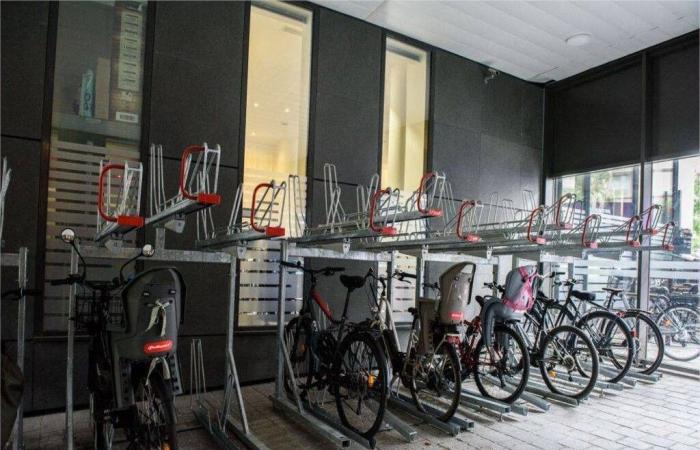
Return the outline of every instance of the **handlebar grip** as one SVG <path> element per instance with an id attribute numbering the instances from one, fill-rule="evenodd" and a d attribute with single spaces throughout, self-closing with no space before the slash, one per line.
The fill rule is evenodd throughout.
<path id="1" fill-rule="evenodd" d="M 415 274 L 399 271 L 395 271 L 395 275 L 401 278 L 404 278 L 417 279 L 417 275 Z"/>
<path id="2" fill-rule="evenodd" d="M 293 263 L 285 261 L 280 261 L 280 265 L 283 266 L 295 268 L 302 268 L 301 262 L 299 261 L 300 262 Z"/>

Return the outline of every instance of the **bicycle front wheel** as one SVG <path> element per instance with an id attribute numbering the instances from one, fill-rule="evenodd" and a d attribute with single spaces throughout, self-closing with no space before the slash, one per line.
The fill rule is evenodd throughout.
<path id="1" fill-rule="evenodd" d="M 576 399 L 581 399 L 587 397 L 595 385 L 598 375 L 598 354 L 592 341 L 584 332 L 574 326 L 563 325 L 554 328 L 547 333 L 542 340 L 540 351 L 538 357 L 541 374 L 544 381 L 550 391 Z M 582 376 L 578 373 L 583 366 L 586 370 L 586 375 Z"/>
<path id="2" fill-rule="evenodd" d="M 665 354 L 672 359 L 680 361 L 690 361 L 700 356 L 700 315 L 696 310 L 682 306 L 671 306 L 662 312 L 657 319 L 656 322 L 660 329 L 662 334 L 665 346 Z"/>
<path id="3" fill-rule="evenodd" d="M 632 333 L 632 337 L 634 344 L 634 354 L 633 363 L 630 369 L 631 371 L 644 374 L 651 374 L 657 370 L 663 360 L 665 349 L 663 338 L 660 329 L 648 315 L 640 311 L 625 311 L 622 317 L 628 325 Z"/>
<path id="4" fill-rule="evenodd" d="M 417 408 L 424 413 L 431 415 L 442 421 L 447 421 L 453 416 L 459 404 L 461 397 L 461 372 L 459 360 L 455 347 L 444 340 L 435 351 L 421 356 L 413 356 L 410 362 L 411 369 L 410 391 Z"/>
<path id="5" fill-rule="evenodd" d="M 172 387 L 169 380 L 164 379 L 159 369 L 154 369 L 147 380 L 144 375 L 137 380 L 135 390 L 135 410 L 134 425 L 129 432 L 130 444 L 128 448 L 160 450 L 174 450 L 178 449 L 177 440 L 175 410 L 173 400 Z"/>
<path id="6" fill-rule="evenodd" d="M 608 311 L 596 310 L 585 315 L 576 323 L 577 327 L 588 333 L 598 353 L 600 364 L 600 370 L 601 380 L 612 383 L 616 383 L 626 375 L 632 364 L 634 352 L 634 344 L 631 331 L 623 319 Z"/>
<path id="7" fill-rule="evenodd" d="M 337 410 L 342 423 L 353 431 L 367 439 L 372 439 L 381 426 L 386 408 L 388 388 L 388 370 L 385 356 L 374 337 L 368 333 L 352 333 L 345 337 L 340 343 L 332 371 L 331 384 L 331 391 L 335 394 Z"/>
<path id="8" fill-rule="evenodd" d="M 304 397 L 308 388 L 312 384 L 314 373 L 314 360 L 311 347 L 312 337 L 312 329 L 311 320 L 303 317 L 295 317 L 285 326 L 285 343 L 291 366 L 294 381 L 293 383 L 285 360 L 284 381 L 284 386 L 286 391 L 289 396 L 293 395 L 295 388 L 300 396 Z"/>
<path id="9" fill-rule="evenodd" d="M 478 343 L 475 350 L 477 356 L 476 367 L 474 373 L 474 381 L 482 395 L 507 403 L 511 403 L 518 399 L 528 383 L 530 362 L 529 355 L 524 341 L 521 336 L 509 327 L 500 324 L 495 326 L 492 341 L 494 346 L 491 353 L 484 344 L 483 337 Z"/>

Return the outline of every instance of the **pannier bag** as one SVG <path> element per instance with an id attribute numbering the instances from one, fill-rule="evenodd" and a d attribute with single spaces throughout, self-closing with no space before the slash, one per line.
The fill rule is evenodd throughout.
<path id="1" fill-rule="evenodd" d="M 173 268 L 155 268 L 141 273 L 128 283 L 122 292 L 126 322 L 126 327 L 123 333 L 113 333 L 113 340 L 118 358 L 130 360 L 140 360 L 167 355 L 176 351 L 177 347 L 178 328 L 182 317 L 182 310 L 184 299 L 184 283 L 179 272 Z"/>
<path id="2" fill-rule="evenodd" d="M 529 266 L 523 266 L 512 269 L 507 275 L 502 298 L 502 303 L 515 312 L 523 312 L 531 309 L 535 300 L 534 281 L 537 275 L 537 267 L 533 265 Z"/>
<path id="3" fill-rule="evenodd" d="M 438 311 L 440 322 L 444 325 L 458 325 L 463 319 L 465 306 L 470 302 L 472 288 L 476 265 L 472 263 L 460 263 L 451 267 L 440 276 L 441 298 Z M 469 270 L 465 271 L 466 266 L 469 266 Z"/>

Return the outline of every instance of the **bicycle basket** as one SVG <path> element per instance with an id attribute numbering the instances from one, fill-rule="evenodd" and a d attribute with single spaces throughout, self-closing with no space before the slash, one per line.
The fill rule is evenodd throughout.
<path id="1" fill-rule="evenodd" d="M 123 300 L 119 294 L 111 296 L 107 301 L 107 306 L 103 311 L 102 302 L 98 291 L 93 291 L 85 290 L 76 295 L 75 315 L 76 331 L 81 332 L 91 331 L 95 327 L 99 326 L 100 315 L 104 313 L 107 331 L 124 331 L 126 327 L 126 318 L 124 312 Z"/>

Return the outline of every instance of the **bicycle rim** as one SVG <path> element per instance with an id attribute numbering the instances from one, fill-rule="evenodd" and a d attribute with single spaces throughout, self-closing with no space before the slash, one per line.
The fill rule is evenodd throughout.
<path id="1" fill-rule="evenodd" d="M 690 361 L 700 357 L 700 316 L 697 311 L 690 308 L 679 306 L 672 306 L 661 313 L 656 322 L 661 332 L 665 344 L 664 352 L 669 358 L 680 361 Z"/>
<path id="2" fill-rule="evenodd" d="M 606 311 L 594 311 L 582 317 L 577 324 L 579 328 L 587 332 L 598 352 L 600 376 L 602 381 L 614 383 L 622 379 L 631 368 L 634 352 L 634 346 L 631 331 L 622 319 L 614 314 Z M 584 367 L 584 376 L 586 371 Z"/>
<path id="3" fill-rule="evenodd" d="M 521 395 L 527 384 L 530 364 L 528 352 L 522 339 L 514 330 L 502 325 L 497 325 L 494 330 L 493 343 L 493 358 L 484 344 L 483 337 L 476 346 L 477 361 L 474 376 L 474 380 L 479 390 L 484 396 L 496 399 L 506 403 L 512 403 Z"/>
<path id="4" fill-rule="evenodd" d="M 594 346 L 589 337 L 579 329 L 568 325 L 563 325 L 550 330 L 544 337 L 539 355 L 540 371 L 546 385 L 552 392 L 578 399 L 585 398 L 593 388 L 598 376 L 598 356 Z M 582 366 L 586 368 L 587 375 L 582 375 L 578 372 Z"/>
<path id="5" fill-rule="evenodd" d="M 417 408 L 423 412 L 431 415 L 442 421 L 447 421 L 453 416 L 459 404 L 461 396 L 461 370 L 458 357 L 455 348 L 447 342 L 443 342 L 435 351 L 426 355 L 415 357 L 412 363 L 410 390 Z"/>

